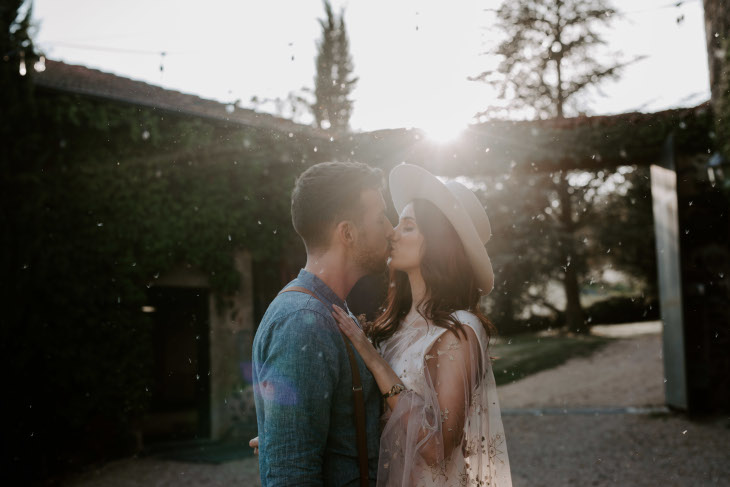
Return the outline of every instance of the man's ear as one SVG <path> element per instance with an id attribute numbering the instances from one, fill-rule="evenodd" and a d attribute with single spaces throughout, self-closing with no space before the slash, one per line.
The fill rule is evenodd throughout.
<path id="1" fill-rule="evenodd" d="M 347 247 L 351 247 L 354 243 L 356 238 L 354 225 L 349 220 L 343 220 L 336 225 L 335 232 L 336 238 L 344 245 Z"/>

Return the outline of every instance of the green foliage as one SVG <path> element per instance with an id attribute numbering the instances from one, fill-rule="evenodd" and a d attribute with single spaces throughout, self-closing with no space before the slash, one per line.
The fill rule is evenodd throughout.
<path id="1" fill-rule="evenodd" d="M 651 200 L 647 168 L 621 167 L 614 171 L 524 172 L 513 171 L 500 176 L 469 179 L 476 187 L 490 217 L 493 236 L 487 246 L 495 273 L 495 288 L 486 301 L 488 314 L 501 334 L 507 335 L 566 325 L 566 310 L 558 307 L 549 297 L 550 284 L 564 281 L 567 270 L 572 267 L 579 285 L 576 295 L 588 285 L 588 273 L 610 268 L 622 271 L 644 284 L 643 291 L 649 300 L 656 297 L 656 267 Z M 571 181 L 565 195 L 570 198 L 571 219 L 568 228 L 563 220 L 563 205 L 555 184 L 567 180 Z M 636 314 L 627 308 L 627 316 Z M 588 323 L 597 323 L 593 317 Z M 586 311 L 584 317 L 591 318 Z"/>
<path id="2" fill-rule="evenodd" d="M 495 290 L 490 294 L 488 302 L 489 315 L 501 333 L 514 327 L 523 311 L 532 302 L 538 302 L 548 282 L 559 271 L 554 254 L 559 237 L 543 211 L 550 206 L 550 197 L 546 189 L 550 176 L 541 173 L 517 176 L 509 173 L 504 176 L 482 180 L 487 191 L 480 192 L 489 216 L 493 235 L 487 247 L 493 264 L 495 275 Z"/>
<path id="3" fill-rule="evenodd" d="M 316 60 L 316 66 L 317 70 L 314 90 L 315 100 L 312 109 L 316 123 L 319 127 L 341 133 L 347 131 L 352 110 L 352 101 L 348 98 L 354 88 L 358 78 L 353 76 L 353 65 L 349 50 L 349 45 L 344 18 L 344 11 L 340 12 L 339 18 L 334 14 L 329 0 L 324 0 L 326 19 L 319 20 L 322 31 L 322 37 L 318 44 L 318 52 Z"/>
<path id="4" fill-rule="evenodd" d="M 24 0 L 5 0 L 0 7 L 0 53 L 2 53 L 2 59 L 0 63 L 0 81 L 2 81 L 3 91 L 1 96 L 5 97 L 21 95 L 26 101 L 28 82 L 23 83 L 18 79 L 30 73 L 35 62 L 38 58 L 31 36 L 32 1 Z M 11 109 L 11 105 L 3 105 L 3 106 Z M 18 75 L 25 71 L 23 76 Z"/>
<path id="5" fill-rule="evenodd" d="M 309 163 L 311 154 L 327 157 L 325 149 L 315 154 L 306 139 L 257 129 L 215 123 L 142 108 L 39 90 L 36 102 L 39 115 L 34 131 L 44 138 L 25 158 L 15 160 L 17 171 L 5 180 L 8 188 L 25 188 L 25 180 L 34 180 L 33 191 L 14 199 L 16 216 L 5 226 L 3 272 L 14 279 L 3 295 L 2 355 L 20 374 L 9 380 L 10 414 L 17 419 L 6 431 L 8 441 L 18 442 L 17 465 L 30 465 L 40 457 L 53 469 L 99 458 L 74 456 L 81 452 L 108 456 L 131 444 L 130 434 L 148 404 L 151 367 L 150 323 L 141 312 L 149 288 L 162 273 L 182 264 L 206 273 L 212 290 L 222 300 L 238 289 L 240 278 L 233 261 L 234 250 L 249 249 L 256 263 L 275 259 L 294 238 L 289 219 L 289 195 L 296 175 Z"/>
<path id="6" fill-rule="evenodd" d="M 490 315 L 500 329 L 513 331 L 530 322 L 524 318 L 533 314 L 532 304 L 553 312 L 554 325 L 565 324 L 565 312 L 546 299 L 547 287 L 551 281 L 563 281 L 569 269 L 574 271 L 577 280 L 582 281 L 588 269 L 589 249 L 584 243 L 599 210 L 596 204 L 596 187 L 601 184 L 605 174 L 569 173 L 583 177 L 572 178 L 561 172 L 551 173 L 534 172 L 530 173 L 513 173 L 483 180 L 487 190 L 483 195 L 492 226 L 493 238 L 487 246 L 495 269 L 496 281 L 495 290 L 488 299 Z M 570 200 L 568 217 L 564 217 L 564 202 L 555 186 L 569 178 L 575 179 L 565 192 L 564 197 Z"/>
<path id="7" fill-rule="evenodd" d="M 657 296 L 657 268 L 651 188 L 648 167 L 637 166 L 624 168 L 615 173 L 612 180 L 616 186 L 614 190 L 601 197 L 600 207 L 601 225 L 593 225 L 590 229 L 590 252 L 595 265 L 610 265 L 614 268 L 640 278 L 645 286 L 644 291 L 647 296 Z"/>
<path id="8" fill-rule="evenodd" d="M 659 319 L 659 303 L 656 298 L 649 300 L 639 296 L 618 296 L 596 302 L 586 309 L 586 315 L 592 324 L 614 324 L 638 322 L 649 320 L 655 320 Z"/>

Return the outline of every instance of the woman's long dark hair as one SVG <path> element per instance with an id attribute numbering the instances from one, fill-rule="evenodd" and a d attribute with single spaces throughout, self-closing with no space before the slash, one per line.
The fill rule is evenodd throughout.
<path id="1" fill-rule="evenodd" d="M 444 328 L 454 333 L 458 337 L 459 331 L 466 337 L 462 324 L 450 316 L 457 310 L 467 310 L 474 314 L 481 322 L 489 336 L 493 335 L 494 327 L 480 309 L 479 302 L 481 293 L 476 282 L 476 278 L 461 241 L 453 226 L 440 210 L 428 200 L 416 199 L 413 203 L 417 226 L 424 238 L 424 253 L 421 263 L 421 272 L 426 288 L 426 301 L 419 306 L 419 313 L 434 325 Z M 384 312 L 376 319 L 368 331 L 368 335 L 376 345 L 393 335 L 412 306 L 412 297 L 409 280 L 405 272 L 391 269 L 389 287 L 386 299 Z"/>

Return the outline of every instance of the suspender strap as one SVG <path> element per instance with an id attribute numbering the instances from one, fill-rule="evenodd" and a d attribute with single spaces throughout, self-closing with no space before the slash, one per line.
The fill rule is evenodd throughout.
<path id="1" fill-rule="evenodd" d="M 366 431 L 364 398 L 362 384 L 357 363 L 351 343 L 342 330 L 340 330 L 345 344 L 350 364 L 352 376 L 353 403 L 358 459 L 360 474 L 360 483 L 361 487 L 369 487 L 368 472 L 367 441 Z M 286 292 L 299 292 L 307 294 L 313 297 L 326 305 L 318 296 L 308 289 L 300 286 L 295 286 L 282 290 L 279 294 Z"/>

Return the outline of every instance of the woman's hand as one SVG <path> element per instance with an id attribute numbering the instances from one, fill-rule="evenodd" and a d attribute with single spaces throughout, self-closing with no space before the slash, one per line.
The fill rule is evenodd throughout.
<path id="1" fill-rule="evenodd" d="M 349 339 L 364 361 L 368 368 L 372 371 L 375 364 L 380 360 L 380 356 L 362 330 L 355 322 L 345 311 L 335 304 L 333 304 L 333 309 L 332 314 L 341 329 Z"/>
<path id="2" fill-rule="evenodd" d="M 258 455 L 259 451 L 259 437 L 257 436 L 249 441 L 249 446 L 254 449 L 253 450 L 254 455 Z"/>
<path id="3" fill-rule="evenodd" d="M 344 310 L 333 304 L 333 316 L 336 320 L 340 328 L 350 340 L 360 355 L 375 379 L 382 395 L 391 390 L 394 384 L 402 384 L 399 378 L 385 360 L 380 356 L 378 352 L 352 318 Z M 387 398 L 386 402 L 391 409 L 394 409 L 398 402 L 400 394 L 396 394 Z"/>

